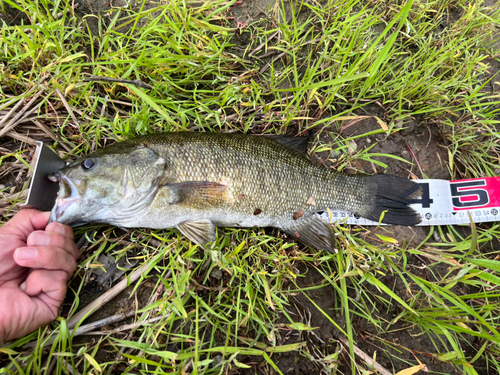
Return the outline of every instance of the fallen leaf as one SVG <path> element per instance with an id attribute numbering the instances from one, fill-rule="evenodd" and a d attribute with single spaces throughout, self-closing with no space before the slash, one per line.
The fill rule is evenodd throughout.
<path id="1" fill-rule="evenodd" d="M 396 375 L 410 375 L 415 374 L 420 371 L 423 370 L 424 372 L 428 372 L 428 370 L 425 364 L 419 364 L 421 365 L 417 365 L 410 368 L 405 369 L 397 373 Z"/>
<path id="2" fill-rule="evenodd" d="M 65 92 L 64 90 L 64 95 L 67 96 L 69 92 L 70 93 L 73 90 L 76 85 L 73 83 L 66 87 Z"/>
<path id="3" fill-rule="evenodd" d="M 375 118 L 377 122 L 385 132 L 386 131 L 389 129 L 386 123 L 379 118 L 375 116 L 374 118 Z"/>

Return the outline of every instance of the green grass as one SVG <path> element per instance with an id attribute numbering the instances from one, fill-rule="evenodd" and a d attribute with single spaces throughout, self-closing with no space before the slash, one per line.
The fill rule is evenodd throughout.
<path id="1" fill-rule="evenodd" d="M 299 134 L 311 129 L 329 137 L 313 140 L 312 153 L 327 153 L 340 170 L 359 169 L 357 161 L 371 162 L 385 169 L 382 155 L 403 166 L 410 165 L 400 157 L 352 147 L 354 142 L 376 135 L 390 138 L 416 119 L 422 126 L 439 127 L 449 157 L 443 161 L 454 178 L 500 175 L 498 78 L 487 76 L 490 63 L 499 57 L 494 32 L 500 21 L 500 11 L 479 1 L 439 1 L 387 2 L 340 1 L 278 2 L 240 29 L 228 19 L 233 2 L 217 1 L 198 3 L 173 0 L 157 8 L 139 11 L 114 7 L 99 24 L 99 34 L 92 34 L 84 21 L 76 16 L 69 1 L 3 1 L 24 10 L 34 24 L 22 26 L 1 26 L 0 47 L 0 119 L 17 103 L 38 93 L 36 119 L 53 134 L 55 149 L 69 156 L 81 155 L 114 141 L 148 133 L 181 130 Z M 77 227 L 76 234 L 90 240 L 68 293 L 68 313 L 49 326 L 0 348 L 1 373 L 68 374 L 124 373 L 221 374 L 259 368 L 262 373 L 284 373 L 287 369 L 278 367 L 280 353 L 292 353 L 298 362 L 309 361 L 319 374 L 362 373 L 371 367 L 354 353 L 361 333 L 379 356 L 386 356 L 396 370 L 418 365 L 417 359 L 450 364 L 464 374 L 500 372 L 499 224 L 483 224 L 464 232 L 454 227 L 433 227 L 425 243 L 410 246 L 407 238 L 392 239 L 381 228 L 377 232 L 337 225 L 338 254 L 328 254 L 286 242 L 277 231 L 225 229 L 206 253 L 175 231 L 122 230 L 96 226 Z M 135 267 L 152 262 L 148 272 L 130 286 L 129 308 L 136 311 L 132 321 L 142 323 L 115 333 L 108 327 L 94 336 L 73 337 L 67 323 L 79 307 L 84 283 L 91 271 L 99 267 L 99 254 L 138 262 Z M 345 137 L 339 128 L 363 115 L 377 116 L 381 128 L 355 136 Z M 334 338 L 322 345 L 315 345 L 316 329 L 310 316 L 322 317 L 333 331 L 350 343 L 342 348 Z M 408 328 L 428 344 L 425 351 L 413 350 L 383 335 Z M 32 147 L 23 146 L 12 152 L 2 151 L 0 162 L 16 174 L 22 162 L 30 162 Z M 83 82 L 90 75 L 143 81 L 153 88 L 144 90 L 128 84 Z M 23 185 L 4 188 L 2 201 L 15 213 Z M 23 122 L 15 130 L 38 140 L 46 136 L 30 122 Z M 315 296 L 327 290 L 335 296 L 328 307 Z M 316 269 L 321 281 L 304 278 L 306 270 Z M 309 313 L 293 307 L 299 301 L 308 301 Z M 122 312 L 114 305 L 108 309 L 110 315 Z M 34 350 L 21 349 L 27 342 L 33 342 Z M 360 322 L 373 330 L 359 329 Z M 492 84 L 496 91 L 486 90 Z"/>

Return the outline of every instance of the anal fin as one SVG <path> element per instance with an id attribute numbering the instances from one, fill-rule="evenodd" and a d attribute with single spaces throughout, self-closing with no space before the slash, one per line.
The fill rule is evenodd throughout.
<path id="1" fill-rule="evenodd" d="M 285 228 L 281 228 L 284 232 L 295 238 L 299 241 L 309 246 L 319 250 L 325 250 L 329 252 L 335 252 L 336 246 L 336 241 L 332 231 L 328 223 L 318 215 L 315 214 L 307 217 L 302 217 L 295 221 L 292 226 Z"/>
<path id="2" fill-rule="evenodd" d="M 204 220 L 189 221 L 185 221 L 177 225 L 176 227 L 182 234 L 188 238 L 193 242 L 203 247 L 207 246 L 206 245 L 215 241 L 215 230 L 216 226 L 208 219 L 202 219 Z"/>

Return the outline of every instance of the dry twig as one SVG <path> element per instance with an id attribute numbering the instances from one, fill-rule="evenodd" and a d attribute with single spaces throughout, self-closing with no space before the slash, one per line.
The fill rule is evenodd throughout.
<path id="1" fill-rule="evenodd" d="M 31 107 L 35 104 L 37 99 L 45 92 L 45 88 L 41 86 L 41 88 L 22 109 L 5 125 L 4 125 L 2 130 L 0 130 L 0 137 L 2 137 L 16 126 L 28 116 L 32 114 L 33 112 L 37 110 L 40 104 L 38 104 L 35 108 L 31 109 Z M 25 99 L 23 97 L 20 101 L 6 116 L 1 122 L 0 120 L 0 125 L 6 121 L 7 121 L 10 115 L 16 107 L 16 110 L 20 105 L 19 103 L 24 103 Z"/>
<path id="2" fill-rule="evenodd" d="M 73 328 L 81 321 L 87 318 L 94 313 L 101 307 L 116 296 L 128 286 L 137 280 L 143 273 L 152 263 L 152 261 L 145 264 L 133 272 L 130 276 L 125 278 L 112 288 L 77 313 L 68 321 L 67 326 L 69 329 Z"/>
<path id="3" fill-rule="evenodd" d="M 33 122 L 38 128 L 42 130 L 45 134 L 56 142 L 60 142 L 59 143 L 67 152 L 71 152 L 71 148 L 66 145 L 62 140 L 60 140 L 58 136 L 51 131 L 45 125 L 39 121 L 35 119 Z"/>
<path id="4" fill-rule="evenodd" d="M 70 333 L 73 337 L 81 335 L 91 331 L 98 328 L 121 321 L 135 315 L 135 310 L 131 310 L 127 312 L 115 315 L 99 320 L 83 326 L 78 327 L 76 330 L 71 330 Z"/>
<path id="5" fill-rule="evenodd" d="M 377 370 L 381 375 L 391 375 L 393 374 L 383 367 L 371 357 L 360 349 L 355 345 L 353 343 L 353 348 L 356 355 L 358 356 L 366 363 L 370 366 Z M 344 345 L 349 348 L 349 344 L 348 339 L 344 337 L 339 335 L 338 338 L 342 343 Z"/>
<path id="6" fill-rule="evenodd" d="M 84 82 L 93 82 L 91 81 L 100 82 L 122 83 L 130 84 L 134 85 L 140 88 L 151 89 L 153 89 L 153 87 L 147 84 L 140 80 L 132 80 L 120 79 L 107 77 L 93 76 L 89 76 L 91 77 L 86 77 L 84 78 Z"/>
<path id="7" fill-rule="evenodd" d="M 23 134 L 20 134 L 14 131 L 8 131 L 5 135 L 9 137 L 29 144 L 35 146 L 37 145 L 35 140 L 27 135 Z"/>
<path id="8" fill-rule="evenodd" d="M 58 89 L 56 89 L 56 92 L 63 104 L 66 109 L 71 117 L 74 123 L 79 126 L 80 125 L 74 114 L 74 110 L 71 108 L 66 99 L 63 93 Z"/>

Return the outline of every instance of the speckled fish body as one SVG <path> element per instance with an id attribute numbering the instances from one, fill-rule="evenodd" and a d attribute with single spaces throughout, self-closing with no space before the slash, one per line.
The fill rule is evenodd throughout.
<path id="1" fill-rule="evenodd" d="M 178 132 L 157 134 L 135 138 L 95 152 L 65 167 L 53 179 L 60 181 L 60 192 L 51 216 L 51 220 L 66 223 L 102 222 L 125 227 L 164 228 L 178 228 L 194 242 L 204 245 L 214 239 L 215 227 L 275 227 L 314 247 L 333 251 L 335 243 L 328 225 L 316 214 L 329 208 L 346 210 L 369 219 L 378 220 L 385 210 L 384 222 L 396 224 L 413 225 L 420 221 L 419 216 L 408 206 L 409 200 L 418 195 L 418 185 L 408 180 L 386 175 L 364 176 L 352 176 L 341 174 L 312 163 L 306 156 L 287 146 L 293 138 L 274 138 L 236 134 Z"/>

